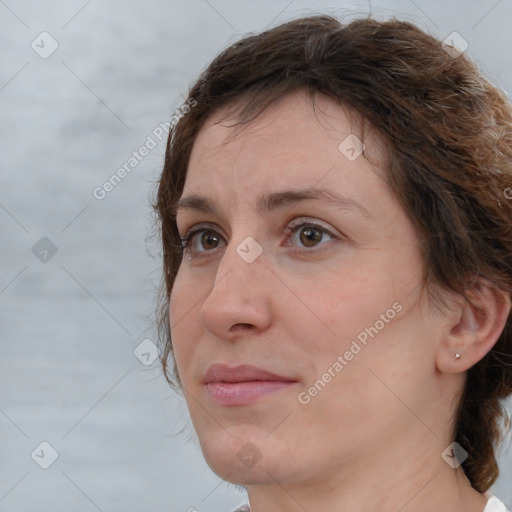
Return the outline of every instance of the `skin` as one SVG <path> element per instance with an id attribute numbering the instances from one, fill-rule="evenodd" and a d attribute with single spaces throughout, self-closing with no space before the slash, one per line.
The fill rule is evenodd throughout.
<path id="1" fill-rule="evenodd" d="M 174 351 L 190 414 L 207 463 L 220 478 L 247 486 L 252 512 L 432 511 L 442 510 L 483 512 L 487 499 L 472 488 L 461 468 L 453 469 L 440 456 L 452 441 L 451 426 L 457 395 L 464 385 L 465 371 L 485 355 L 498 338 L 510 308 L 510 299 L 487 287 L 474 297 L 476 310 L 459 297 L 447 295 L 451 308 L 431 309 L 426 292 L 421 288 L 423 261 L 414 227 L 384 180 L 385 144 L 374 130 L 365 134 L 366 154 L 350 162 L 337 146 L 358 128 L 342 108 L 323 96 L 316 97 L 314 111 L 311 98 L 299 91 L 284 98 L 235 135 L 232 123 L 217 116 L 206 122 L 195 141 L 182 198 L 195 192 L 217 203 L 219 216 L 189 209 L 180 210 L 176 221 L 182 238 L 193 225 L 215 230 L 218 237 L 205 246 L 198 235 L 193 243 L 196 253 L 185 253 L 170 299 L 170 319 Z M 296 380 L 292 386 L 247 405 L 230 407 L 215 404 L 201 380 L 211 364 L 219 362 L 230 365 L 251 364 Z M 354 209 L 332 207 L 319 200 L 300 201 L 263 214 L 256 210 L 256 198 L 274 191 L 321 186 L 363 204 L 371 219 Z M 336 375 L 305 405 L 298 400 L 350 347 L 358 334 L 374 324 L 397 302 L 402 308 Z M 249 235 L 259 243 L 263 252 L 249 264 L 235 250 Z M 247 442 L 261 458 L 249 468 L 236 456 Z M 328 231 L 315 232 L 321 240 L 309 245 L 304 233 L 312 220 Z M 308 217 L 291 235 L 285 229 L 294 219 Z M 464 355 L 457 361 L 452 357 L 457 351 Z"/>

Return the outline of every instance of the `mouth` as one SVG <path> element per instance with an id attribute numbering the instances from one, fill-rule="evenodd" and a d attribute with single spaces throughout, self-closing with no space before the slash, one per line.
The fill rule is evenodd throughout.
<path id="1" fill-rule="evenodd" d="M 242 405 L 251 403 L 259 399 L 289 387 L 298 382 L 288 377 L 279 375 L 260 368 L 248 365 L 243 365 L 235 367 L 230 367 L 223 364 L 214 364 L 209 369 L 204 378 L 204 383 L 213 401 L 220 405 Z"/>

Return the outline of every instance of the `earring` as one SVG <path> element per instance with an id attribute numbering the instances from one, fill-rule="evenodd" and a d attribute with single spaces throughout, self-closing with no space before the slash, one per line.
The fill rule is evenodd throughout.
<path id="1" fill-rule="evenodd" d="M 461 354 L 460 353 L 456 353 L 454 356 L 454 359 L 457 360 L 461 358 Z"/>

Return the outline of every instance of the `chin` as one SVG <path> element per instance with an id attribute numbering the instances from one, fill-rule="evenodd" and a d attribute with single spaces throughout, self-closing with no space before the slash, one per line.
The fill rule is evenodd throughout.
<path id="1" fill-rule="evenodd" d="M 274 448 L 269 446 L 265 436 L 259 437 L 252 435 L 243 436 L 238 431 L 232 438 L 226 431 L 218 432 L 213 436 L 211 431 L 205 435 L 199 435 L 201 449 L 206 462 L 212 471 L 221 478 L 234 484 L 243 485 L 273 482 L 271 475 L 275 474 L 278 470 L 276 461 L 279 459 Z"/>

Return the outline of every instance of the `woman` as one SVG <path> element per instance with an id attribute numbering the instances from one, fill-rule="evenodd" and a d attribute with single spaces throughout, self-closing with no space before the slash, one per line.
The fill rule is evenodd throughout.
<path id="1" fill-rule="evenodd" d="M 183 392 L 207 463 L 221 478 L 247 487 L 251 512 L 287 511 L 411 511 L 494 512 L 507 510 L 502 501 L 488 493 L 499 472 L 494 451 L 501 439 L 502 401 L 512 394 L 512 201 L 512 107 L 504 94 L 482 77 L 467 57 L 405 22 L 364 19 L 344 25 L 328 15 L 299 19 L 237 42 L 216 58 L 189 92 L 194 106 L 171 131 L 156 206 L 161 223 L 165 277 L 160 325 L 165 344 L 163 363 L 169 383 Z"/>

